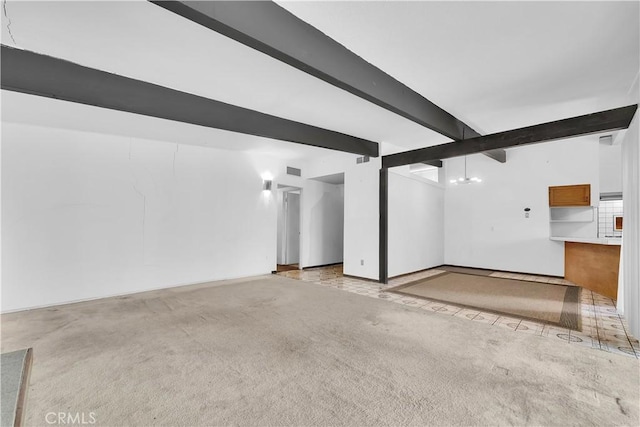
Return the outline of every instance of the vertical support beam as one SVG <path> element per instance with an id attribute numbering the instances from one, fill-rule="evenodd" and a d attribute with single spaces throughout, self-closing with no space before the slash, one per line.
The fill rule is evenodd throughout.
<path id="1" fill-rule="evenodd" d="M 379 283 L 388 284 L 388 169 L 384 168 L 380 169 L 379 190 Z"/>

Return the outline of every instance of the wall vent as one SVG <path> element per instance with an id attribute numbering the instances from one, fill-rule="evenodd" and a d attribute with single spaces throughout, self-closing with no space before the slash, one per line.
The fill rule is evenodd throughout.
<path id="1" fill-rule="evenodd" d="M 357 164 L 369 162 L 370 160 L 370 156 L 364 156 L 362 157 L 358 157 L 357 160 Z"/>
<path id="2" fill-rule="evenodd" d="M 613 139 L 612 135 L 607 135 L 605 136 L 600 136 L 599 138 L 599 142 L 602 144 L 609 145 L 613 145 Z"/>
<path id="3" fill-rule="evenodd" d="M 291 167 L 287 166 L 287 174 L 300 177 L 301 175 L 301 169 Z"/>

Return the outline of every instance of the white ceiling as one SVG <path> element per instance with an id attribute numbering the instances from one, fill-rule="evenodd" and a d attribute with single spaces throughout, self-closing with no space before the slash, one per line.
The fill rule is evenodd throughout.
<path id="1" fill-rule="evenodd" d="M 286 1 L 279 4 L 345 46 L 484 134 L 580 115 L 625 105 L 627 94 L 640 69 L 640 2 L 561 2 L 557 1 L 439 2 L 432 1 L 386 2 L 349 1 L 343 2 Z"/>
<path id="2" fill-rule="evenodd" d="M 286 2 L 281 5 L 483 133 L 489 133 L 624 105 L 630 87 L 639 70 L 639 2 L 368 2 Z M 84 65 L 383 143 L 383 154 L 447 142 L 447 138 L 152 4 L 145 1 L 109 2 L 72 1 L 28 2 L 8 1 L 6 7 L 17 46 Z M 3 92 L 3 120 L 64 127 L 243 150 L 258 150 L 289 158 L 316 157 L 324 150 L 80 105 Z M 6 29 L 9 20 L 2 16 L 2 43 L 14 46 Z"/>
<path id="3" fill-rule="evenodd" d="M 319 181 L 330 184 L 337 185 L 344 184 L 344 173 L 336 173 L 338 174 L 333 174 L 319 177 L 311 178 L 314 180 Z"/>
<path id="4" fill-rule="evenodd" d="M 13 35 L 19 47 L 72 61 L 80 64 L 301 122 L 380 142 L 388 141 L 404 150 L 449 141 L 449 139 L 261 53 L 146 1 L 124 2 L 9 2 L 7 8 Z M 3 34 L 3 43 L 12 45 L 11 40 Z M 7 28 L 3 20 L 3 32 Z"/>

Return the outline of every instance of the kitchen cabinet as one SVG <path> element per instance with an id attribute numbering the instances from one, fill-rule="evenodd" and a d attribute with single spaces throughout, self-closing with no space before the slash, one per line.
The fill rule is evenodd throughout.
<path id="1" fill-rule="evenodd" d="M 580 185 L 555 186 L 549 187 L 549 207 L 555 207 L 582 206 L 591 206 L 591 191 L 590 184 L 582 184 Z"/>

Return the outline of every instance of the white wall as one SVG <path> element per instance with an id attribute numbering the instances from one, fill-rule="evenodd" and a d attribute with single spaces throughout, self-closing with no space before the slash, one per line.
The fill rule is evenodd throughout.
<path id="1" fill-rule="evenodd" d="M 454 186 L 448 185 L 445 195 L 445 264 L 501 270 L 564 276 L 564 243 L 549 240 L 548 186 L 590 183 L 592 191 L 592 205 L 597 206 L 599 193 L 599 145 L 597 137 L 590 136 L 521 147 L 508 150 L 506 163 L 502 164 L 480 154 L 468 156 L 468 175 L 483 178 L 483 183 Z M 447 181 L 463 174 L 463 158 L 446 160 Z M 584 234 L 597 236 L 597 222 L 584 224 Z M 525 218 L 524 210 L 528 206 L 531 210 L 529 218 Z"/>
<path id="2" fill-rule="evenodd" d="M 381 158 L 372 158 L 369 163 L 355 164 L 355 156 L 352 165 L 345 167 L 345 211 L 344 246 L 344 274 L 378 281 L 379 273 L 379 171 L 381 164 Z"/>
<path id="3" fill-rule="evenodd" d="M 619 144 L 613 145 L 599 144 L 600 193 L 622 192 L 622 146 Z"/>
<path id="4" fill-rule="evenodd" d="M 285 257 L 283 241 L 284 235 L 284 195 L 282 191 L 277 191 L 277 189 L 274 193 L 275 200 L 277 212 L 277 249 L 276 260 L 277 264 L 285 264 Z"/>
<path id="5" fill-rule="evenodd" d="M 388 271 L 389 277 L 400 275 L 438 266 L 444 264 L 444 187 L 421 178 L 403 175 L 390 171 L 389 175 L 388 236 Z"/>
<path id="6" fill-rule="evenodd" d="M 335 185 L 313 180 L 306 180 L 302 194 L 302 205 L 301 232 L 304 237 L 302 241 L 300 266 L 301 268 L 339 263 L 343 262 L 344 216 L 344 185 Z"/>
<path id="7" fill-rule="evenodd" d="M 369 162 L 357 164 L 356 160 L 358 155 L 334 152 L 308 163 L 303 171 L 303 177 L 318 177 L 340 173 L 344 173 L 344 227 L 343 262 L 344 274 L 378 281 L 379 271 L 378 265 L 379 229 L 379 170 L 381 166 L 381 158 L 371 158 Z"/>
<path id="8" fill-rule="evenodd" d="M 213 280 L 269 273 L 275 267 L 276 244 L 276 217 L 275 194 L 261 191 L 261 174 L 268 171 L 275 175 L 284 170 L 284 164 L 278 160 L 221 150 L 114 136 L 6 123 L 2 126 L 2 310 L 5 311 Z"/>
<path id="9" fill-rule="evenodd" d="M 639 115 L 637 111 L 622 143 L 622 153 L 623 163 L 622 167 L 623 179 L 624 216 L 622 251 L 622 276 L 619 284 L 621 293 L 617 304 L 622 310 L 628 322 L 631 334 L 636 337 L 640 336 L 640 203 L 640 144 Z"/>

